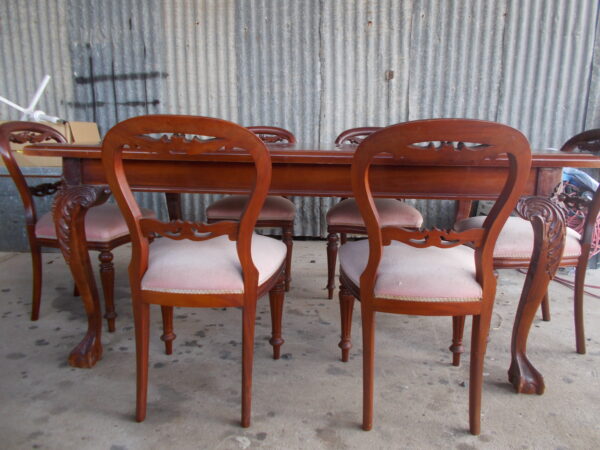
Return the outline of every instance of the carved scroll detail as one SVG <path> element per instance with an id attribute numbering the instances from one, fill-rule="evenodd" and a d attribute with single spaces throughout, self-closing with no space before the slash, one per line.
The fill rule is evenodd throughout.
<path id="1" fill-rule="evenodd" d="M 548 256 L 545 272 L 552 280 L 560 262 L 562 255 L 566 233 L 564 214 L 560 207 L 549 199 L 542 197 L 531 196 L 522 198 L 517 205 L 516 210 L 519 215 L 526 220 L 533 221 L 536 217 L 544 222 L 544 234 L 543 238 L 548 248 L 547 252 Z"/>
<path id="2" fill-rule="evenodd" d="M 70 186 L 59 189 L 57 197 L 53 203 L 52 212 L 54 220 L 57 225 L 57 237 L 62 253 L 68 265 L 71 260 L 71 243 L 72 221 L 76 213 L 79 208 L 88 209 L 97 204 L 104 202 L 110 195 L 110 190 L 105 186 L 95 186 L 81 185 L 79 186 Z"/>
<path id="3" fill-rule="evenodd" d="M 238 222 L 221 222 L 213 224 L 208 224 L 178 220 L 168 222 L 164 222 L 154 219 L 141 219 L 140 224 L 143 234 L 147 237 L 152 237 L 157 234 L 175 240 L 181 240 L 186 239 L 196 241 L 202 241 L 211 239 L 224 234 L 233 240 L 237 234 L 238 226 Z"/>
<path id="4" fill-rule="evenodd" d="M 475 228 L 460 232 L 452 230 L 444 230 L 437 228 L 415 231 L 394 227 L 384 227 L 382 231 L 383 245 L 389 245 L 392 240 L 400 241 L 417 248 L 423 248 L 433 246 L 441 248 L 449 248 L 454 247 L 468 243 L 474 243 L 476 246 L 480 244 L 483 236 L 483 229 Z"/>
<path id="5" fill-rule="evenodd" d="M 30 192 L 33 196 L 41 197 L 55 194 L 63 185 L 63 181 L 61 180 L 54 183 L 44 183 L 34 186 L 29 186 L 28 188 Z"/>
<path id="6" fill-rule="evenodd" d="M 22 131 L 24 132 L 12 133 L 9 136 L 9 141 L 13 143 L 19 144 L 30 143 L 30 144 L 43 142 L 47 140 L 55 140 L 54 131 L 48 132 Z"/>

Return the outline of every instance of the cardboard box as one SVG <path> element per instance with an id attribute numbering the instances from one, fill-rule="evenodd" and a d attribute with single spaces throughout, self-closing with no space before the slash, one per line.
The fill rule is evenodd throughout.
<path id="1" fill-rule="evenodd" d="M 48 125 L 61 133 L 66 139 L 68 143 L 87 144 L 100 144 L 100 139 L 99 131 L 96 123 L 90 122 L 68 122 L 64 124 L 56 124 L 43 122 L 44 125 Z M 49 157 L 27 156 L 21 153 L 18 149 L 23 146 L 13 144 L 15 158 L 20 167 L 24 167 L 29 166 L 40 167 L 59 167 L 63 164 L 60 157 Z M 0 167 L 4 167 L 3 162 L 0 157 Z"/>

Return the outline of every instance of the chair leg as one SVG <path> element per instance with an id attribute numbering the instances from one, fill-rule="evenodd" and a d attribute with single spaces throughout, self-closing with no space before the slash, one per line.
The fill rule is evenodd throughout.
<path id="1" fill-rule="evenodd" d="M 461 355 L 464 351 L 463 341 L 463 337 L 465 320 L 465 316 L 452 316 L 453 330 L 453 334 L 452 345 L 448 348 L 452 353 L 452 365 L 458 367 L 460 364 Z"/>
<path id="2" fill-rule="evenodd" d="M 487 318 L 480 315 L 473 316 L 472 331 L 470 365 L 469 400 L 469 415 L 470 431 L 472 435 L 480 435 L 481 409 L 481 405 L 483 378 L 484 361 L 490 324 L 491 315 L 491 311 L 487 313 Z"/>
<path id="3" fill-rule="evenodd" d="M 351 332 L 353 309 L 355 299 L 348 289 L 341 283 L 340 284 L 339 298 L 341 321 L 341 339 L 338 345 L 342 352 L 342 361 L 347 362 L 349 358 L 349 352 L 352 347 L 351 338 Z"/>
<path id="4" fill-rule="evenodd" d="M 584 313 L 583 309 L 584 293 L 584 285 L 586 273 L 587 260 L 586 258 L 585 265 L 579 264 L 576 270 L 574 290 L 574 316 L 576 340 L 576 351 L 580 354 L 586 354 L 586 349 L 584 323 Z"/>
<path id="5" fill-rule="evenodd" d="M 363 430 L 368 431 L 372 429 L 373 417 L 373 402 L 374 380 L 374 358 L 375 336 L 375 312 L 366 306 L 361 301 L 362 334 L 363 332 L 363 424 L 362 426 Z"/>
<path id="6" fill-rule="evenodd" d="M 253 356 L 254 348 L 254 338 L 256 311 L 256 298 L 246 303 L 243 309 L 242 344 L 242 405 L 241 426 L 245 428 L 250 427 L 251 411 L 252 381 Z"/>
<path id="7" fill-rule="evenodd" d="M 542 318 L 543 321 L 550 321 L 551 319 L 550 307 L 549 298 L 548 292 L 546 292 L 543 299 L 541 304 Z"/>
<path id="8" fill-rule="evenodd" d="M 135 326 L 136 350 L 136 364 L 137 374 L 136 379 L 137 383 L 136 394 L 136 421 L 141 422 L 146 418 L 147 399 L 148 375 L 149 332 L 149 305 L 134 300 L 133 310 Z"/>
<path id="9" fill-rule="evenodd" d="M 336 233 L 328 233 L 327 253 L 328 275 L 327 287 L 328 291 L 328 298 L 331 299 L 333 298 L 333 294 L 335 287 L 335 278 L 336 264 L 338 248 L 338 237 Z"/>
<path id="10" fill-rule="evenodd" d="M 75 282 L 73 284 L 73 296 L 75 297 L 79 297 L 80 295 L 79 290 Z"/>
<path id="11" fill-rule="evenodd" d="M 340 241 L 341 245 L 344 245 L 347 241 L 347 234 L 345 233 L 340 233 Z"/>
<path id="12" fill-rule="evenodd" d="M 108 325 L 108 332 L 115 332 L 115 320 L 117 316 L 114 304 L 114 273 L 113 254 L 109 251 L 101 251 L 99 255 L 100 265 L 100 273 L 105 301 L 105 313 L 104 317 L 107 321 Z"/>
<path id="13" fill-rule="evenodd" d="M 161 306 L 161 311 L 163 326 L 163 334 L 161 335 L 161 339 L 165 344 L 165 353 L 168 355 L 172 355 L 173 341 L 176 337 L 173 331 L 173 306 Z"/>
<path id="14" fill-rule="evenodd" d="M 32 268 L 32 301 L 31 320 L 35 321 L 39 319 L 39 315 L 41 300 L 42 274 L 42 259 L 40 246 L 31 246 Z"/>
<path id="15" fill-rule="evenodd" d="M 293 224 L 282 227 L 282 240 L 286 246 L 287 250 L 285 264 L 285 292 L 289 291 L 291 282 L 291 265 L 292 261 L 293 239 L 292 235 L 293 229 Z"/>
<path id="16" fill-rule="evenodd" d="M 280 357 L 280 351 L 281 347 L 285 341 L 282 338 L 282 316 L 285 293 L 285 287 L 286 283 L 283 277 L 273 288 L 269 293 L 272 329 L 272 333 L 270 341 L 269 341 L 273 348 L 273 359 L 278 360 Z"/>

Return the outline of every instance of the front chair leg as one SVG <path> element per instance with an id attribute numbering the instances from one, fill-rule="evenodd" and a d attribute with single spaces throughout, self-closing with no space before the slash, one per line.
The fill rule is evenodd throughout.
<path id="1" fill-rule="evenodd" d="M 329 233 L 328 236 L 327 253 L 328 275 L 327 287 L 328 293 L 328 298 L 331 299 L 333 298 L 333 294 L 335 287 L 335 276 L 336 264 L 338 248 L 338 237 L 337 233 Z"/>
<path id="2" fill-rule="evenodd" d="M 254 341 L 256 310 L 256 297 L 245 304 L 243 308 L 242 345 L 242 403 L 241 426 L 245 428 L 250 427 L 251 413 L 252 381 L 253 358 L 254 352 Z"/>
<path id="3" fill-rule="evenodd" d="M 546 292 L 543 299 L 541 304 L 542 316 L 542 320 L 545 321 L 550 321 L 551 319 L 550 307 L 549 298 L 548 292 Z"/>
<path id="4" fill-rule="evenodd" d="M 340 283 L 339 299 L 340 305 L 341 327 L 341 339 L 338 345 L 342 352 L 342 361 L 347 362 L 349 358 L 349 352 L 352 347 L 351 338 L 351 332 L 353 309 L 355 299 L 348 289 L 344 285 L 343 283 Z"/>
<path id="5" fill-rule="evenodd" d="M 465 316 L 452 316 L 453 330 L 453 335 L 452 344 L 449 348 L 453 355 L 452 366 L 459 366 L 460 364 L 461 355 L 464 351 L 463 341 L 463 337 L 465 320 Z"/>
<path id="6" fill-rule="evenodd" d="M 280 351 L 281 347 L 285 341 L 282 338 L 282 316 L 285 292 L 285 280 L 283 276 L 269 293 L 270 309 L 271 313 L 272 333 L 269 343 L 273 346 L 273 359 L 278 360 L 280 357 Z"/>
<path id="7" fill-rule="evenodd" d="M 32 265 L 33 275 L 31 321 L 35 321 L 39 319 L 39 315 L 41 300 L 42 274 L 42 259 L 40 247 L 31 245 L 31 249 Z"/>
<path id="8" fill-rule="evenodd" d="M 114 272 L 113 255 L 111 251 L 101 251 L 99 255 L 101 280 L 105 301 L 105 313 L 104 318 L 107 320 L 109 332 L 115 332 L 115 320 L 117 316 L 114 303 Z"/>
<path id="9" fill-rule="evenodd" d="M 292 225 L 282 227 L 282 242 L 286 245 L 287 249 L 285 264 L 285 292 L 289 291 L 291 282 L 291 268 L 292 260 L 293 240 L 292 233 L 293 225 Z"/>
<path id="10" fill-rule="evenodd" d="M 173 331 L 173 306 L 161 306 L 161 310 L 163 326 L 163 333 L 161 339 L 165 344 L 165 353 L 168 355 L 172 354 L 173 341 L 176 337 Z"/>

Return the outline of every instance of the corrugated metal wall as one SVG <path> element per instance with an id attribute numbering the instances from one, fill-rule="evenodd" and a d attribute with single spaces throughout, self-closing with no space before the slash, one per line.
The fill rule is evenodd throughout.
<path id="1" fill-rule="evenodd" d="M 332 141 L 341 130 L 356 126 L 383 125 L 420 118 L 451 116 L 496 120 L 517 127 L 527 135 L 534 147 L 559 146 L 566 138 L 584 129 L 600 126 L 600 44 L 598 0 L 164 0 L 63 0 L 31 1 L 5 0 L 0 5 L 1 60 L 0 93 L 24 105 L 45 73 L 53 75 L 53 82 L 39 105 L 48 112 L 74 120 L 97 120 L 102 132 L 125 117 L 152 112 L 199 114 L 223 117 L 246 125 L 275 125 L 290 129 L 302 140 Z M 323 215 L 334 199 L 294 199 L 301 212 L 295 231 L 297 235 L 324 235 Z M 452 202 L 417 202 L 429 219 L 436 218 L 447 223 L 452 213 Z M 187 212 L 200 219 L 210 199 L 191 195 L 184 200 Z M 163 197 L 144 195 L 144 204 L 163 208 Z M 0 105 L 0 118 L 15 119 L 19 115 Z"/>

